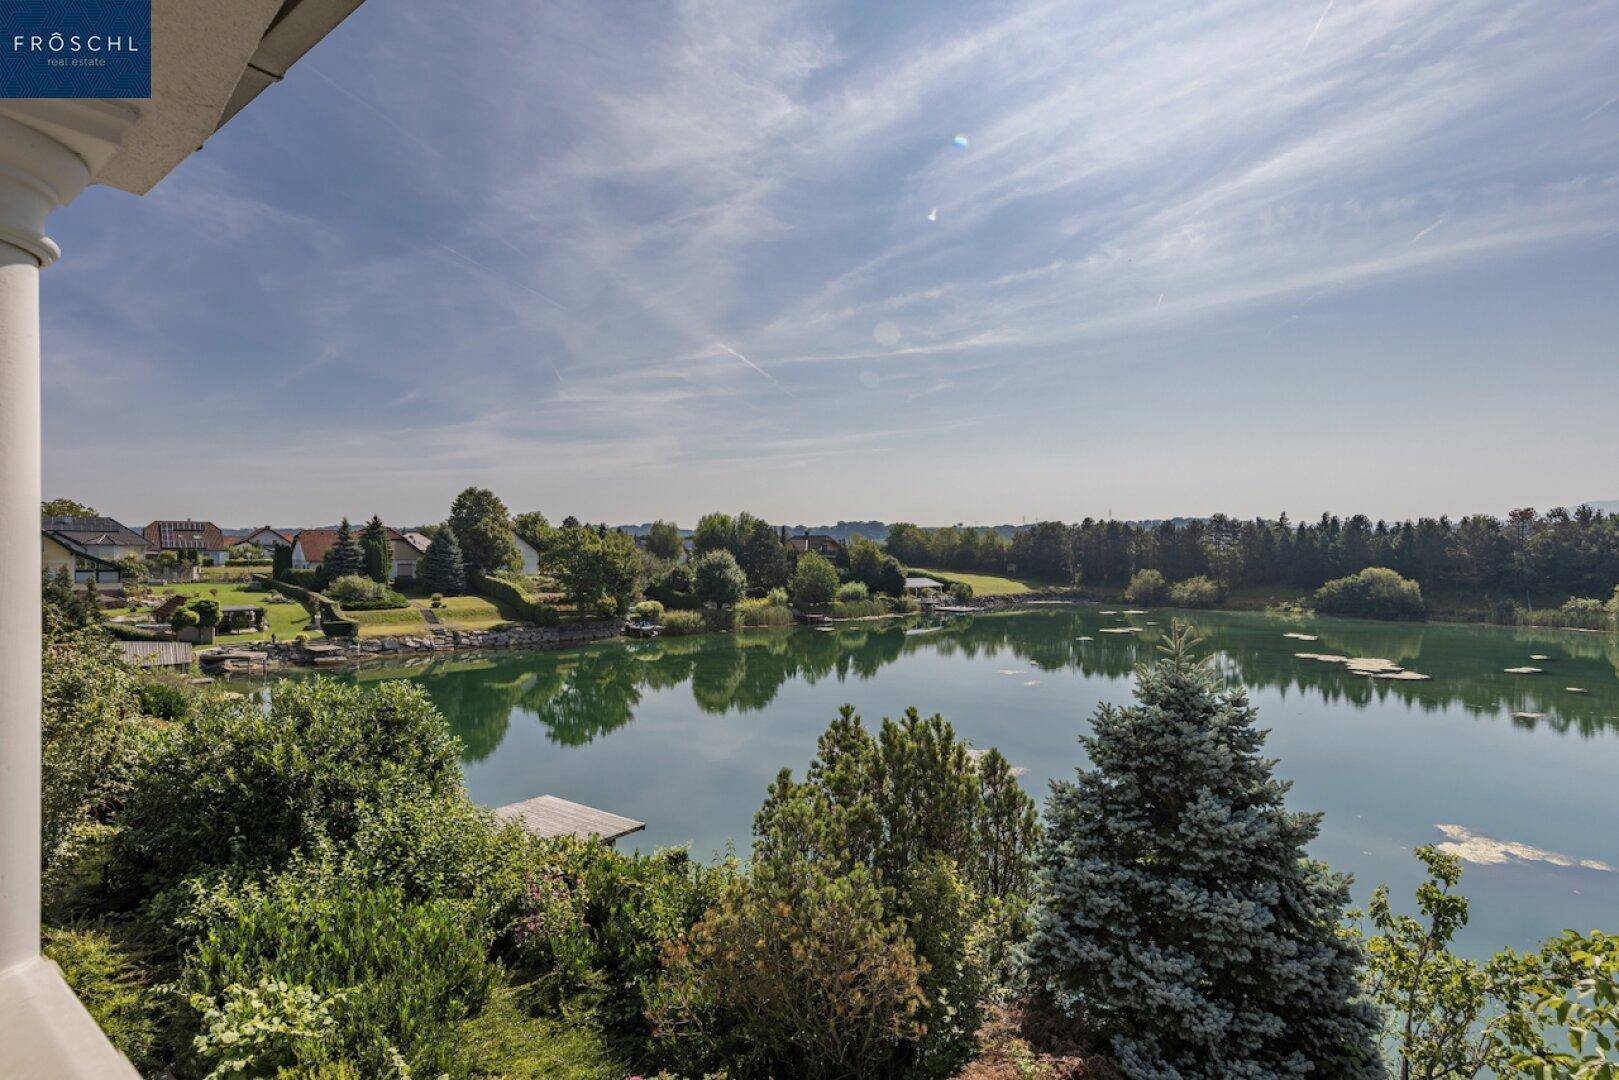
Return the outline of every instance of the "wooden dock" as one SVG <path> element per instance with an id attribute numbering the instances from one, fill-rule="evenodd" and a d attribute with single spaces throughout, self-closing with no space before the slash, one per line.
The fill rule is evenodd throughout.
<path id="1" fill-rule="evenodd" d="M 157 642 L 122 641 L 118 643 L 122 659 L 125 663 L 135 667 L 189 668 L 193 659 L 193 647 L 189 643 L 169 641 Z"/>
<path id="2" fill-rule="evenodd" d="M 593 837 L 609 845 L 622 837 L 645 829 L 645 823 L 549 795 L 544 795 L 497 808 L 493 813 L 502 822 L 517 822 L 534 835 L 542 837 L 573 836 L 584 839 Z"/>

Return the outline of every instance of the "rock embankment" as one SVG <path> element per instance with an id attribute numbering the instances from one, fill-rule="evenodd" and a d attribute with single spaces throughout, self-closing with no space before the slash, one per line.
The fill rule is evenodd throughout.
<path id="1" fill-rule="evenodd" d="M 270 663 L 322 666 L 355 663 L 370 660 L 473 649 L 555 650 L 610 638 L 620 633 L 623 624 L 618 620 L 598 620 L 551 627 L 524 626 L 475 630 L 465 630 L 437 625 L 409 635 L 383 636 L 353 640 L 327 639 L 305 643 L 296 642 L 254 643 L 248 648 L 264 654 Z"/>

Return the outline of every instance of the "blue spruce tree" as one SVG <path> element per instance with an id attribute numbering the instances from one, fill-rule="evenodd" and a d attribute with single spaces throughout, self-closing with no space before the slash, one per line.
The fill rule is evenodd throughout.
<path id="1" fill-rule="evenodd" d="M 1219 688 L 1188 627 L 1176 626 L 1159 662 L 1138 668 L 1134 706 L 1101 705 L 1082 744 L 1091 762 L 1071 781 L 1055 782 L 1046 805 L 1046 834 L 1039 849 L 1032 932 L 1024 962 L 1033 990 L 1101 1041 L 1126 1077 L 1222 1080 L 1288 1077 L 1365 1078 L 1384 1076 L 1375 1045 L 1380 1017 L 1360 996 L 1357 947 L 1337 932 L 1348 900 L 1347 880 L 1304 856 L 1319 829 L 1319 815 L 1285 810 L 1286 783 L 1275 779 L 1244 690 Z"/>

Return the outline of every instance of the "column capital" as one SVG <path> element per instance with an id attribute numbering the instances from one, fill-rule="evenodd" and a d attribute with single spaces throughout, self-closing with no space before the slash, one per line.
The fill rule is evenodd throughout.
<path id="1" fill-rule="evenodd" d="M 50 265 L 60 255 L 59 247 L 44 234 L 45 219 L 52 210 L 73 200 L 88 185 L 97 170 L 113 158 L 124 135 L 139 117 L 136 111 L 103 101 L 19 100 L 0 105 L 0 241 L 27 252 L 41 267 Z"/>

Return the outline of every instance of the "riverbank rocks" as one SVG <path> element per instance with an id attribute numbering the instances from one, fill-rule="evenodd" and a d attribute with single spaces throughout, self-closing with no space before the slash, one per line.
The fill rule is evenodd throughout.
<path id="1" fill-rule="evenodd" d="M 347 641 L 328 639 L 309 645 L 297 642 L 255 643 L 254 650 L 265 653 L 268 663 L 278 665 L 316 665 L 325 666 L 471 649 L 512 649 L 542 651 L 561 649 L 603 640 L 617 635 L 622 627 L 618 620 L 597 620 L 554 627 L 513 626 L 479 630 L 464 630 L 443 626 L 430 627 L 426 633 L 404 636 L 385 636 Z"/>

